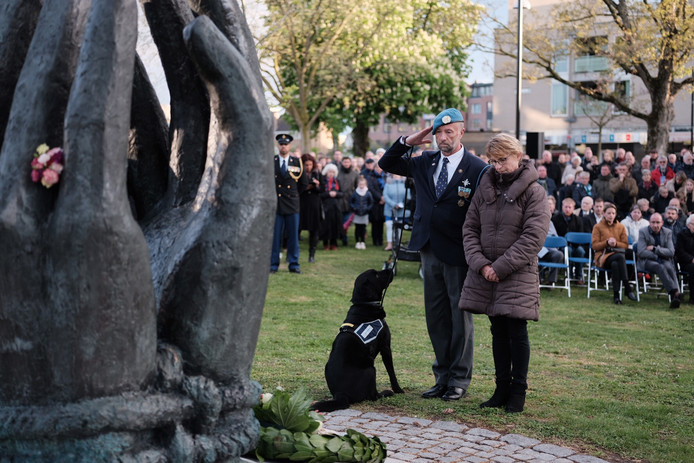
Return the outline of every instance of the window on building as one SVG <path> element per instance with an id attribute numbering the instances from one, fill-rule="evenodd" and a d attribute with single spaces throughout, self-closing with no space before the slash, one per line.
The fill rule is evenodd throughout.
<path id="1" fill-rule="evenodd" d="M 575 41 L 579 51 L 574 62 L 574 72 L 579 73 L 596 72 L 603 71 L 608 69 L 608 61 L 606 57 L 602 56 L 607 46 L 607 36 L 596 36 L 577 40 Z"/>
<path id="2" fill-rule="evenodd" d="M 487 130 L 492 128 L 493 118 L 493 103 L 492 101 L 488 101 L 486 107 L 487 105 L 486 118 L 486 126 Z"/>
<path id="3" fill-rule="evenodd" d="M 481 114 L 482 110 L 481 108 L 482 108 L 481 104 L 477 103 L 471 105 L 471 109 L 470 110 L 471 114 Z"/>
<path id="4" fill-rule="evenodd" d="M 568 116 L 568 100 L 569 94 L 567 86 L 553 79 L 551 87 L 551 116 Z"/>
<path id="5" fill-rule="evenodd" d="M 474 130 L 479 130 L 481 127 L 482 129 L 482 121 L 479 119 L 471 119 L 469 122 L 469 129 Z"/>

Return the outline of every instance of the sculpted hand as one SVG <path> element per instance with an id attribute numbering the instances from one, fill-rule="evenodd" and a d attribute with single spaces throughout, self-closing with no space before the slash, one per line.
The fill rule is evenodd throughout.
<path id="1" fill-rule="evenodd" d="M 409 145 L 414 146 L 422 144 L 431 143 L 433 138 L 428 135 L 432 132 L 432 127 L 428 127 L 416 133 L 408 136 L 404 138 L 405 143 Z"/>

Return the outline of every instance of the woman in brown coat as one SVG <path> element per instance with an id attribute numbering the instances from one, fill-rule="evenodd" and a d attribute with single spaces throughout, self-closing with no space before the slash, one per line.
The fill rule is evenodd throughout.
<path id="1" fill-rule="evenodd" d="M 591 245 L 595 254 L 594 261 L 596 266 L 611 270 L 615 304 L 621 304 L 620 291 L 623 283 L 628 298 L 633 301 L 637 300 L 629 282 L 625 258 L 625 254 L 628 247 L 628 239 L 625 226 L 616 220 L 617 211 L 614 204 L 606 203 L 602 220 L 593 227 Z"/>
<path id="2" fill-rule="evenodd" d="M 494 169 L 489 169 L 482 178 L 467 215 L 463 231 L 463 239 L 466 257 L 469 267 L 462 291 L 459 306 L 462 310 L 488 315 L 491 323 L 492 345 L 496 376 L 496 389 L 492 397 L 479 406 L 484 407 L 505 407 L 507 412 L 521 412 L 524 407 L 530 349 L 526 320 L 539 320 L 539 283 L 537 265 L 537 254 L 542 247 L 548 231 L 550 216 L 544 189 L 537 183 L 538 175 L 531 161 L 522 159 L 522 145 L 513 137 L 502 133 L 491 139 L 486 148 L 486 153 Z"/>

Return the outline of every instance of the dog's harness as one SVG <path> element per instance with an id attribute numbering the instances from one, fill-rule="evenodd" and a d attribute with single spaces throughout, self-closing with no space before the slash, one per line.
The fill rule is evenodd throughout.
<path id="1" fill-rule="evenodd" d="M 384 327 L 384 323 L 380 318 L 372 321 L 363 323 L 354 328 L 354 324 L 348 323 L 343 323 L 340 328 L 339 332 L 345 332 L 355 334 L 365 345 L 375 340 Z"/>

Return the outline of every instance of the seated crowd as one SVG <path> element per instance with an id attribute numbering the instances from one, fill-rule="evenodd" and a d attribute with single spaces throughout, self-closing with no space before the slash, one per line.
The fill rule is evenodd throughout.
<path id="1" fill-rule="evenodd" d="M 678 269 L 691 289 L 694 285 L 694 158 L 688 150 L 666 156 L 653 151 L 645 155 L 638 164 L 632 154 L 620 148 L 615 152 L 604 150 L 601 162 L 588 146 L 582 157 L 576 152 L 555 159 L 549 151 L 545 151 L 537 166 L 539 182 L 546 191 L 552 218 L 547 235 L 564 236 L 570 232 L 590 233 L 594 266 L 609 271 L 615 304 L 622 304 L 622 290 L 630 300 L 638 300 L 631 283 L 638 275 L 630 275 L 626 263 L 636 257 L 639 273 L 650 279 L 657 278 L 669 296 L 671 309 L 679 307 L 681 298 Z M 561 262 L 564 254 L 555 249 L 543 248 L 538 256 L 540 261 Z M 584 264 L 573 264 L 569 276 L 580 285 L 584 284 Z M 542 285 L 552 285 L 557 281 L 556 269 L 543 269 L 540 276 Z M 570 244 L 568 249 L 570 257 L 588 257 L 587 245 Z M 689 303 L 694 305 L 694 291 L 689 290 Z"/>

